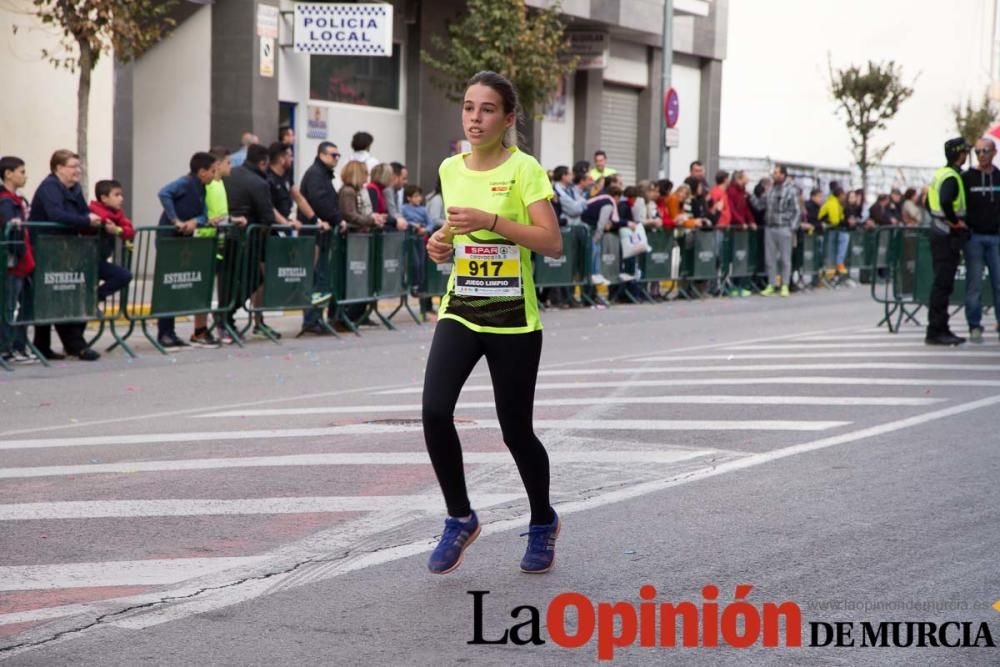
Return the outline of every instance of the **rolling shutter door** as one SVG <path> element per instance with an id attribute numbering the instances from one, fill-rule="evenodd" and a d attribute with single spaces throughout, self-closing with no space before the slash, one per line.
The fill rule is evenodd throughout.
<path id="1" fill-rule="evenodd" d="M 608 165 L 617 170 L 622 176 L 624 185 L 634 185 L 637 180 L 636 168 L 637 156 L 639 101 L 639 90 L 605 83 L 602 99 L 601 149 L 608 154 Z"/>

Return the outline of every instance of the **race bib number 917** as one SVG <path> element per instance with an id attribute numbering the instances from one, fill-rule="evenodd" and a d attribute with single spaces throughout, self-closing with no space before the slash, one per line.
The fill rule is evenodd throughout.
<path id="1" fill-rule="evenodd" d="M 456 278 L 454 290 L 456 294 L 467 296 L 492 297 L 521 296 L 522 292 L 521 275 L 520 248 L 515 245 L 483 244 L 462 244 L 455 247 L 455 264 Z"/>

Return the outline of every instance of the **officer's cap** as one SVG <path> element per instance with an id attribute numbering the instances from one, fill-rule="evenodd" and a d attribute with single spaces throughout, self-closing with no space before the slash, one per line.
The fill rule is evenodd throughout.
<path id="1" fill-rule="evenodd" d="M 956 158 L 963 152 L 969 152 L 970 148 L 964 138 L 959 137 L 951 139 L 945 142 L 944 147 L 945 156 L 949 160 Z"/>

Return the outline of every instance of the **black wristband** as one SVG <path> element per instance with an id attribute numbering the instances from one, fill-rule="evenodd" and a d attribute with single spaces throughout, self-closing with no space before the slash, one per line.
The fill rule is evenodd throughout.
<path id="1" fill-rule="evenodd" d="M 493 223 L 492 224 L 489 230 L 489 231 L 493 232 L 495 228 L 498 221 L 498 214 L 495 214 Z"/>
<path id="2" fill-rule="evenodd" d="M 318 225 L 320 221 L 319 216 L 314 214 L 309 220 L 309 224 L 314 225 Z"/>

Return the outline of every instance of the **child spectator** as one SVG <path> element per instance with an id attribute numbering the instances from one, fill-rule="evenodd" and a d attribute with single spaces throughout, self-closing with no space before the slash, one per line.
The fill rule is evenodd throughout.
<path id="1" fill-rule="evenodd" d="M 727 191 L 730 184 L 730 176 L 728 172 L 724 170 L 720 170 L 716 175 L 715 181 L 716 185 L 710 190 L 709 195 L 710 209 L 716 216 L 715 227 L 722 229 L 727 228 L 730 224 L 732 217 L 731 207 L 728 198 Z"/>
<path id="2" fill-rule="evenodd" d="M 26 183 L 25 163 L 20 158 L 10 156 L 0 159 L 0 177 L 2 181 L 0 188 L 0 234 L 7 233 L 6 240 L 13 242 L 6 256 L 6 292 L 1 300 L 5 311 L 0 313 L 0 356 L 4 361 L 22 364 L 38 362 L 36 358 L 28 353 L 26 327 L 13 324 L 16 320 L 29 319 L 27 308 L 28 303 L 26 286 L 29 282 L 35 265 L 29 234 L 20 224 L 29 218 L 27 202 L 17 193 Z M 12 228 L 7 229 L 8 223 L 13 223 Z"/>
<path id="3" fill-rule="evenodd" d="M 402 207 L 402 214 L 405 219 L 415 225 L 415 231 L 422 236 L 426 235 L 430 231 L 432 231 L 434 224 L 429 215 L 427 210 L 423 204 L 423 196 L 422 189 L 418 186 L 414 184 L 405 185 L 404 192 L 404 203 Z"/>
<path id="4" fill-rule="evenodd" d="M 189 161 L 189 173 L 176 179 L 162 188 L 158 194 L 163 210 L 159 223 L 160 227 L 168 227 L 170 235 L 193 236 L 198 227 L 206 225 L 208 221 L 206 201 L 206 186 L 215 179 L 217 158 L 213 154 L 205 152 L 196 152 Z M 161 346 L 168 349 L 180 349 L 190 347 L 175 334 L 175 318 L 167 317 L 158 319 L 158 341 Z M 250 162 L 250 158 L 258 159 L 260 153 L 248 150 L 248 160 L 240 168 L 260 167 Z M 249 148 L 263 149 L 266 157 L 266 149 L 255 144 Z M 266 191 L 266 180 L 262 184 Z M 273 208 L 269 207 L 273 219 Z"/>
<path id="5" fill-rule="evenodd" d="M 100 217 L 104 234 L 101 239 L 99 253 L 98 276 L 101 282 L 98 288 L 98 300 L 102 301 L 124 289 L 132 281 L 132 275 L 129 270 L 112 262 L 116 239 L 120 238 L 124 243 L 133 240 L 135 235 L 133 224 L 125 214 L 123 209 L 124 199 L 123 186 L 117 180 L 101 180 L 96 183 L 95 188 L 96 200 L 90 202 L 90 211 Z"/>
<path id="6" fill-rule="evenodd" d="M 835 271 L 842 276 L 846 276 L 848 272 L 845 264 L 850 240 L 849 233 L 846 229 L 844 204 L 845 200 L 845 190 L 839 185 L 834 185 L 828 198 L 821 207 L 817 217 L 820 222 L 834 230 L 832 237 L 836 255 L 835 259 L 836 263 Z"/>
<path id="7" fill-rule="evenodd" d="M 811 233 L 820 227 L 820 223 L 819 216 L 823 201 L 822 192 L 819 188 L 813 188 L 810 193 L 810 197 L 805 206 L 806 222 L 800 225 L 804 232 Z"/>

